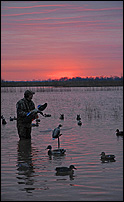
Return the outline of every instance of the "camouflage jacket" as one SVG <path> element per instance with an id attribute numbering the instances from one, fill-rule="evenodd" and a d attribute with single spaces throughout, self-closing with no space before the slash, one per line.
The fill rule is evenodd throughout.
<path id="1" fill-rule="evenodd" d="M 33 100 L 29 101 L 28 100 L 24 98 L 20 100 L 19 100 L 16 105 L 17 113 L 17 122 L 21 123 L 25 124 L 23 123 L 27 124 L 27 122 L 25 122 L 25 119 L 27 115 L 27 113 L 34 109 L 35 109 L 35 105 L 33 101 L 31 101 Z M 29 119 L 28 123 L 31 123 L 31 120 Z"/>

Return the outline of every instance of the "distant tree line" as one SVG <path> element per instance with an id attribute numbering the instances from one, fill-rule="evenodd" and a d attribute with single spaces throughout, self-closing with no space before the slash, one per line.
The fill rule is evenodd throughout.
<path id="1" fill-rule="evenodd" d="M 53 79 L 55 80 L 50 79 L 42 81 L 37 80 L 29 81 L 6 81 L 2 79 L 1 82 L 1 87 L 18 87 L 39 86 L 45 86 L 62 87 L 94 87 L 111 86 L 123 86 L 123 77 L 113 76 L 115 77 L 106 77 L 100 76 L 102 77 L 87 77 L 83 78 L 81 77 L 72 77 L 74 78 L 63 77 L 59 79 Z"/>

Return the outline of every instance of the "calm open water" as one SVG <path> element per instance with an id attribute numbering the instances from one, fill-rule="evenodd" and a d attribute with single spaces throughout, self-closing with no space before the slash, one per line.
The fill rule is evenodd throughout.
<path id="1" fill-rule="evenodd" d="M 43 117 L 39 115 L 40 121 L 39 127 L 32 127 L 32 137 L 31 141 L 19 141 L 16 128 L 16 121 L 10 121 L 9 116 L 16 117 L 16 102 L 23 97 L 24 88 L 2 88 L 1 99 L 1 112 L 4 116 L 7 122 L 6 126 L 1 124 L 1 200 L 4 201 L 123 201 L 123 137 L 117 137 L 114 131 L 118 128 L 123 131 L 123 87 L 82 88 L 84 87 L 76 88 L 74 88 L 45 88 L 33 88 L 36 92 L 33 99 L 36 105 L 47 102 L 48 106 L 44 113 L 51 114 L 51 117 Z M 54 149 L 57 147 L 57 140 L 51 140 L 52 130 L 61 123 L 63 126 L 62 135 L 60 138 L 61 147 L 67 150 L 65 156 L 49 158 L 45 149 L 50 143 Z M 68 166 L 72 164 L 78 169 L 74 171 L 74 176 L 56 176 L 55 169 L 58 166 Z M 107 154 L 114 154 L 116 157 L 116 162 L 102 163 L 99 155 L 103 150 Z M 81 114 L 82 126 L 78 126 L 76 118 L 77 114 Z M 59 118 L 62 113 L 65 115 L 65 120 L 60 120 Z"/>

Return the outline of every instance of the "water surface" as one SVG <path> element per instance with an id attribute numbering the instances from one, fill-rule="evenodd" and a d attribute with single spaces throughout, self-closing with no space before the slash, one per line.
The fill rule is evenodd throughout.
<path id="1" fill-rule="evenodd" d="M 115 130 L 118 128 L 123 131 L 123 87 L 81 88 L 51 88 L 33 88 L 36 92 L 33 99 L 36 105 L 47 102 L 48 106 L 44 113 L 51 114 L 51 117 L 41 117 L 39 114 L 40 122 L 39 127 L 32 127 L 32 137 L 31 141 L 27 140 L 19 141 L 16 126 L 16 121 L 10 121 L 9 116 L 16 117 L 16 110 L 15 106 L 17 101 L 22 98 L 25 88 L 2 88 L 1 99 L 1 112 L 5 117 L 7 124 L 5 125 L 1 125 L 1 200 L 4 201 L 123 201 L 123 137 L 116 137 Z M 60 138 L 61 147 L 66 149 L 66 156 L 54 157 L 50 158 L 47 154 L 46 148 L 50 143 L 54 149 L 57 147 L 57 140 L 52 140 L 52 130 L 61 123 L 62 125 L 62 135 Z M 56 176 L 55 168 L 58 166 L 68 166 L 72 164 L 77 168 L 72 176 Z M 115 162 L 105 163 L 101 162 L 99 154 L 103 151 L 107 154 L 113 154 L 117 157 Z M 77 114 L 81 114 L 82 126 L 78 126 L 76 118 Z M 60 114 L 65 114 L 65 120 L 59 120 Z"/>

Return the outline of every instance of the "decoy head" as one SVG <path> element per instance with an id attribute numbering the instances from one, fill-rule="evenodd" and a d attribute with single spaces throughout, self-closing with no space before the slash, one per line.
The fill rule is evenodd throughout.
<path id="1" fill-rule="evenodd" d="M 50 146 L 49 144 L 46 149 L 50 149 L 51 151 L 52 147 L 51 144 Z"/>
<path id="2" fill-rule="evenodd" d="M 119 129 L 117 129 L 116 131 L 118 134 L 119 130 Z"/>
<path id="3" fill-rule="evenodd" d="M 105 156 L 105 152 L 101 152 L 101 154 L 99 155 Z"/>
<path id="4" fill-rule="evenodd" d="M 62 125 L 60 123 L 58 127 L 62 127 Z"/>
<path id="5" fill-rule="evenodd" d="M 76 168 L 75 167 L 74 165 L 70 165 L 69 167 L 72 171 L 72 169 L 78 169 Z"/>

